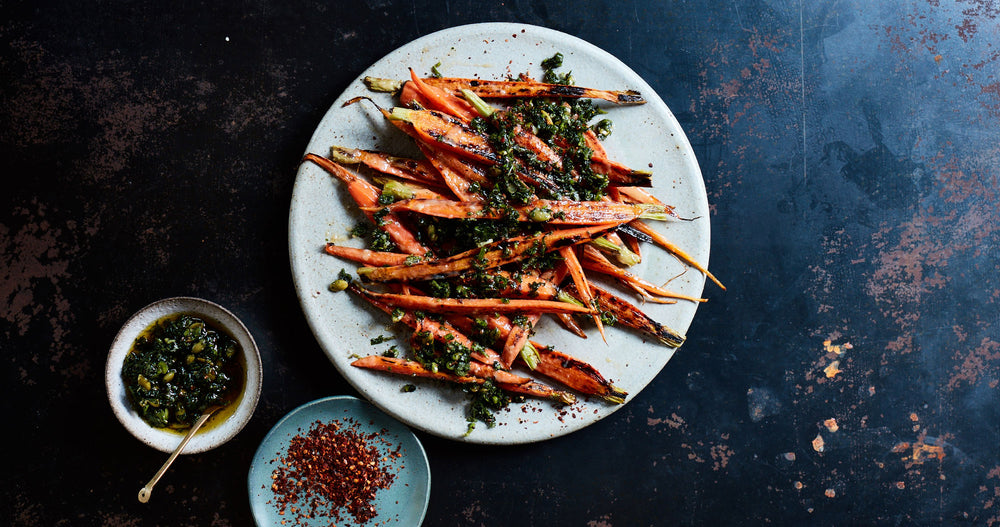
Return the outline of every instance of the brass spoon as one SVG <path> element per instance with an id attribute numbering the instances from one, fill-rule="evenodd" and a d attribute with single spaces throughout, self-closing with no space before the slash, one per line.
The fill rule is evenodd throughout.
<path id="1" fill-rule="evenodd" d="M 138 492 L 138 500 L 142 503 L 148 503 L 153 487 L 159 480 L 171 465 L 198 430 L 211 416 L 215 412 L 223 406 L 212 406 L 207 408 L 204 412 L 192 426 L 179 445 L 150 481 Z"/>

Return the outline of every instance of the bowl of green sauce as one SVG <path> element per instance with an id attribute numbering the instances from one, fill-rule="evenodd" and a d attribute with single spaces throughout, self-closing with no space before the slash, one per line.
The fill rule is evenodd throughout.
<path id="1" fill-rule="evenodd" d="M 173 452 L 193 423 L 209 408 L 219 407 L 185 447 L 184 454 L 200 453 L 218 447 L 237 435 L 251 418 L 259 398 L 262 382 L 262 370 L 258 347 L 248 329 L 234 314 L 216 303 L 194 297 L 175 297 L 154 302 L 141 309 L 126 322 L 112 343 L 106 367 L 107 394 L 115 415 L 130 433 L 148 445 L 164 452 Z"/>

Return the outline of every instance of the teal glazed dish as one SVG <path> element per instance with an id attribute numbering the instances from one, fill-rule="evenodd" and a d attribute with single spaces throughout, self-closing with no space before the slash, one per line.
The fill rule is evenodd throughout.
<path id="1" fill-rule="evenodd" d="M 280 494 L 273 489 L 275 471 L 286 465 L 284 460 L 294 437 L 306 434 L 316 423 L 327 424 L 335 421 L 363 436 L 377 434 L 368 444 L 378 449 L 384 468 L 395 476 L 390 485 L 377 491 L 372 502 L 376 514 L 362 524 L 385 526 L 419 526 L 426 515 L 430 492 L 430 471 L 426 454 L 418 438 L 405 426 L 366 401 L 349 396 L 333 396 L 306 403 L 283 417 L 268 433 L 258 448 L 251 464 L 248 476 L 248 487 L 251 509 L 257 525 L 261 527 L 296 525 L 360 525 L 352 515 L 341 509 L 340 519 L 336 520 L 327 507 L 320 507 L 317 514 L 310 518 L 310 505 L 301 501 L 293 506 L 282 507 Z"/>

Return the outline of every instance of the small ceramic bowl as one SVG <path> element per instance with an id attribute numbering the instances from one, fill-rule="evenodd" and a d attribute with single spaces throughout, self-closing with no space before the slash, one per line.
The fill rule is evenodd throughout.
<path id="1" fill-rule="evenodd" d="M 130 433 L 146 444 L 161 451 L 169 453 L 176 449 L 187 432 L 156 428 L 146 423 L 133 407 L 121 375 L 124 361 L 137 337 L 155 321 L 172 314 L 189 314 L 203 319 L 211 325 L 223 330 L 237 341 L 245 362 L 245 376 L 243 389 L 237 401 L 220 410 L 208 420 L 202 429 L 198 431 L 184 449 L 182 454 L 192 454 L 207 451 L 217 447 L 232 439 L 250 420 L 257 404 L 262 386 L 262 367 L 258 348 L 250 332 L 238 318 L 220 305 L 202 299 L 190 297 L 176 297 L 157 301 L 141 309 L 126 322 L 112 343 L 106 367 L 106 382 L 108 398 L 115 415 Z"/>

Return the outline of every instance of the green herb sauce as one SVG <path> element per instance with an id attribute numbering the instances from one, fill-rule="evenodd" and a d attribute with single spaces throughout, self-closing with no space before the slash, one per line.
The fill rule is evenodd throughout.
<path id="1" fill-rule="evenodd" d="M 146 422 L 157 428 L 186 429 L 210 406 L 217 405 L 227 406 L 237 399 L 242 391 L 245 375 L 239 345 L 232 337 L 210 326 L 206 321 L 191 315 L 182 314 L 165 317 L 153 323 L 136 339 L 124 361 L 122 376 L 131 404 Z"/>

